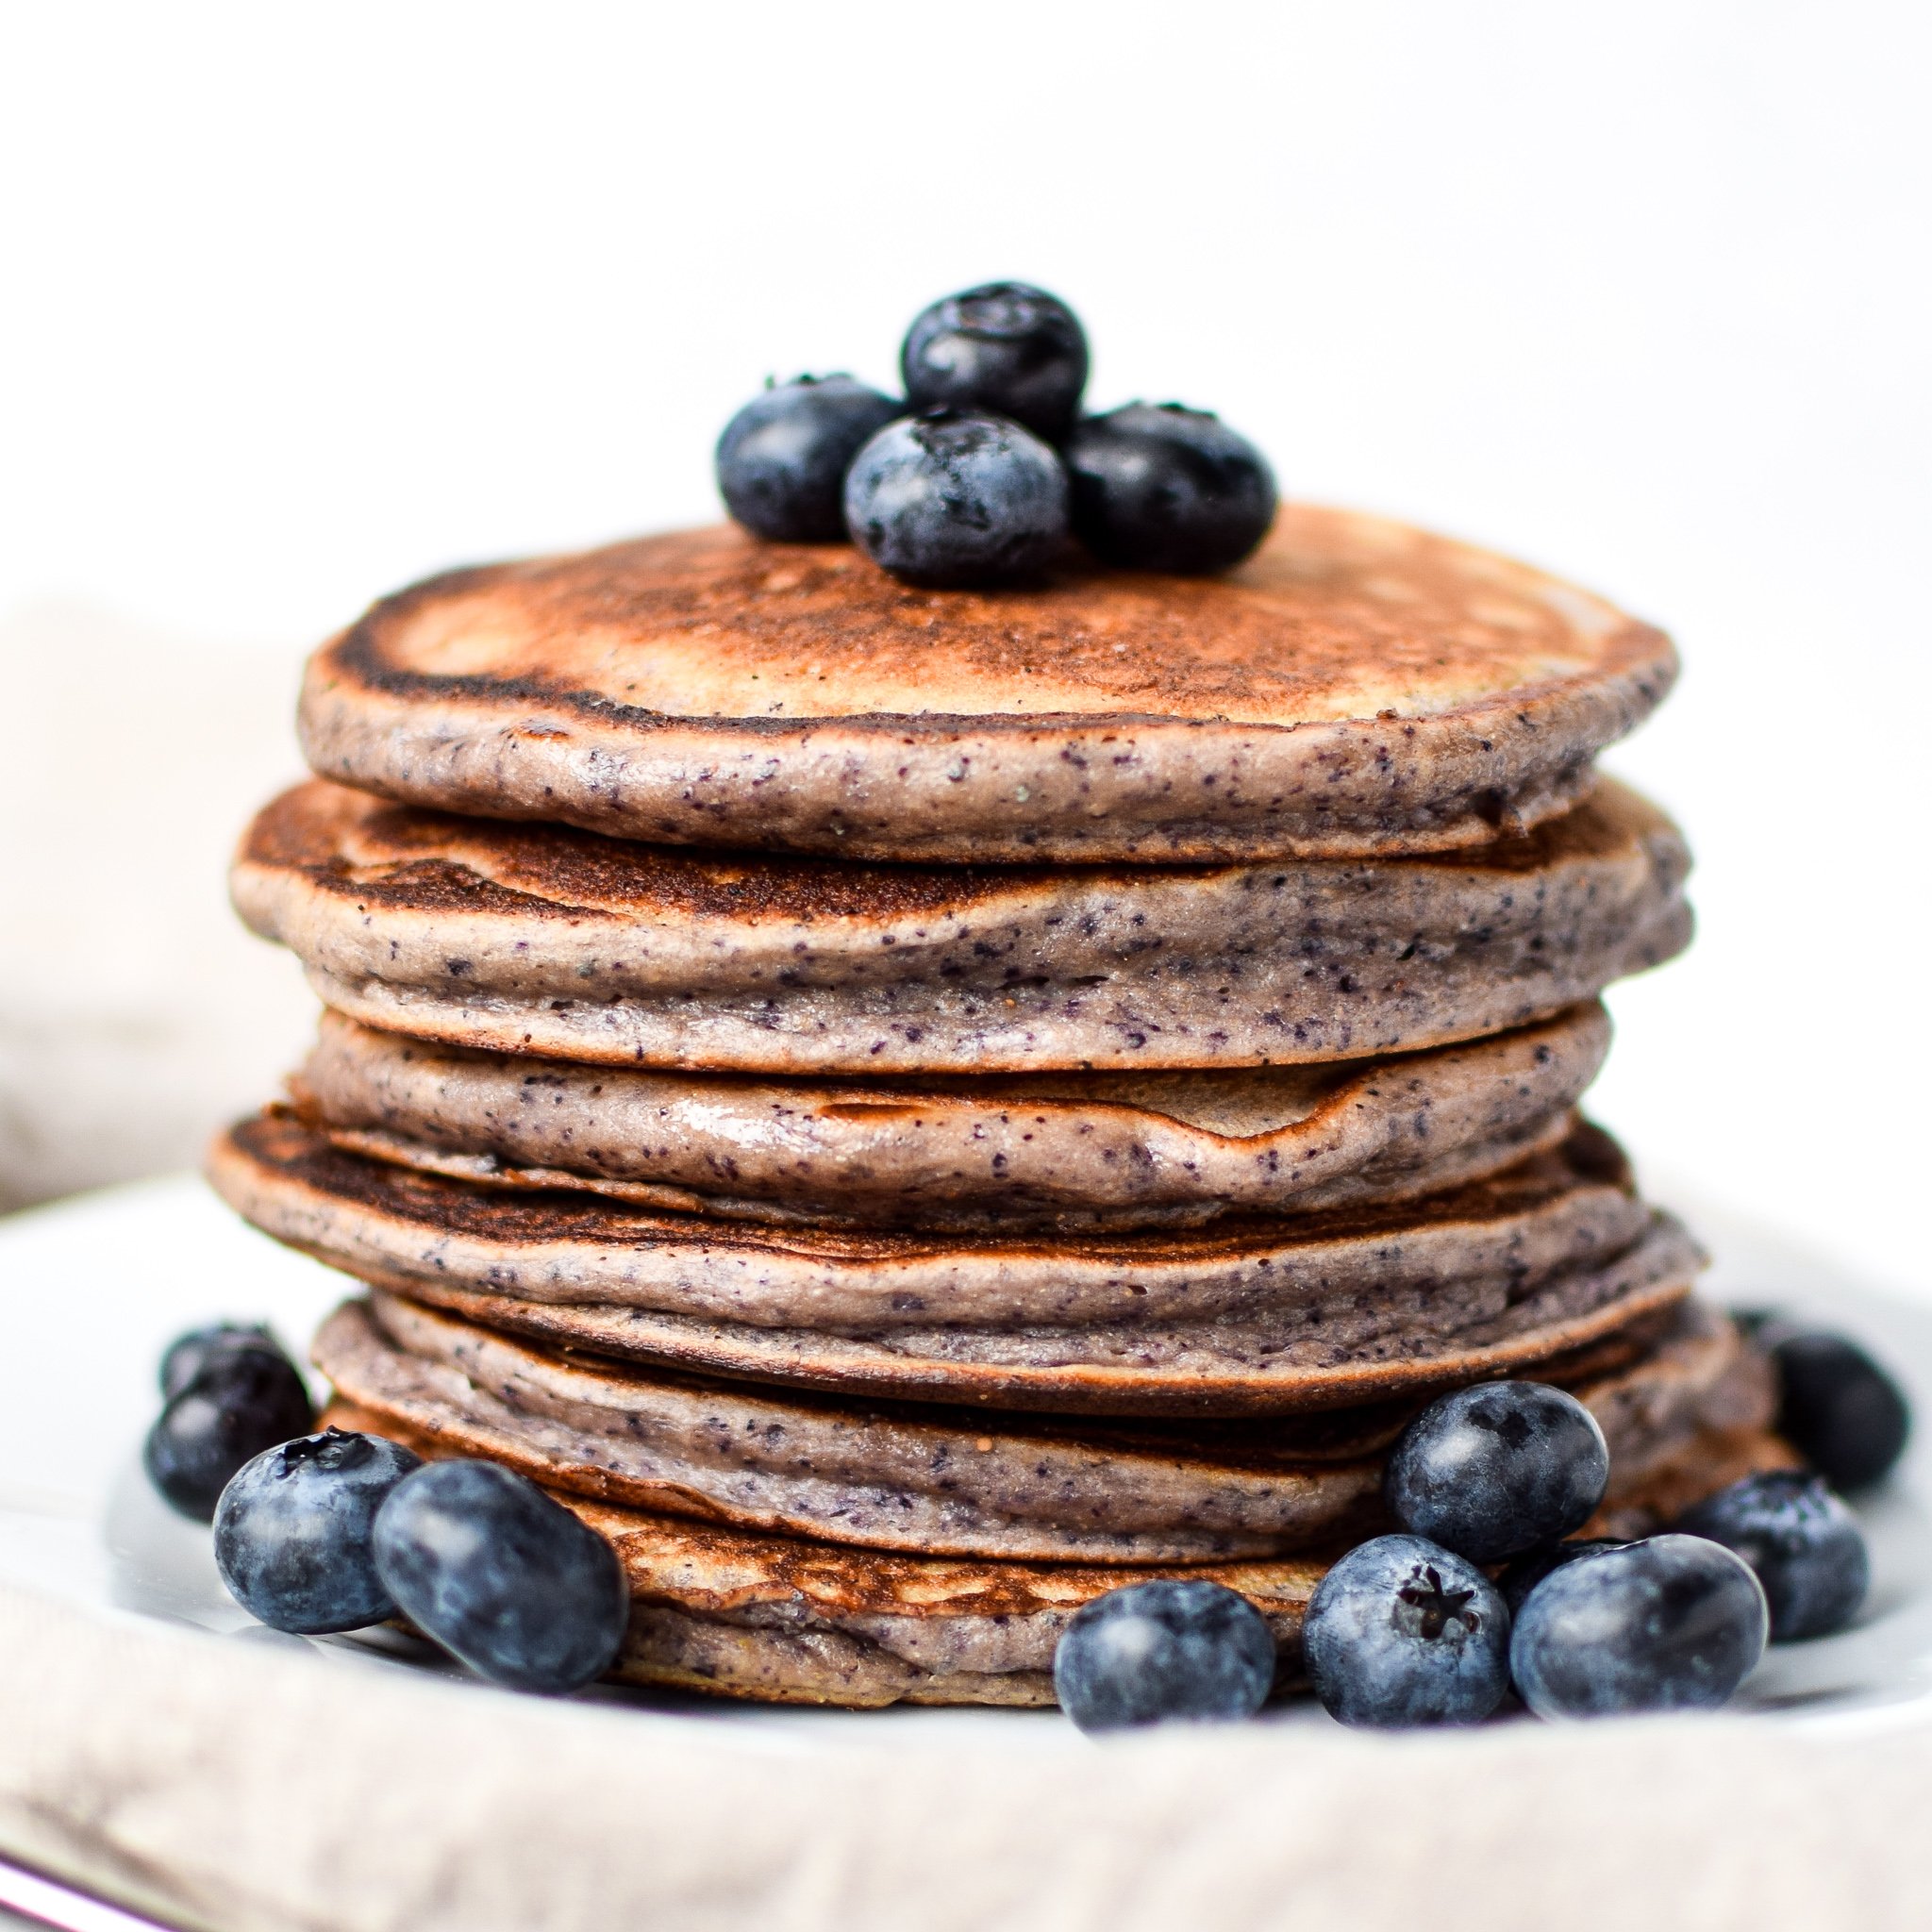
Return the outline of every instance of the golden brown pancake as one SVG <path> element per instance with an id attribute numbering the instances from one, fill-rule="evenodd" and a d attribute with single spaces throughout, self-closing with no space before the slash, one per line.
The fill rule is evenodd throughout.
<path id="1" fill-rule="evenodd" d="M 641 840 L 925 861 L 1338 857 L 1449 849 L 1531 825 L 1579 796 L 1596 751 L 1647 715 L 1674 678 L 1670 641 L 1594 596 L 1510 560 L 1371 516 L 1291 505 L 1257 555 L 1228 575 L 1205 580 L 1078 570 L 1033 591 L 930 591 L 899 585 L 850 548 L 762 544 L 727 526 L 654 537 L 587 554 L 457 572 L 391 597 L 315 655 L 301 701 L 302 742 L 316 772 L 400 800 L 486 816 L 558 821 Z"/>
<path id="2" fill-rule="evenodd" d="M 1689 857 L 1669 820 L 1627 790 L 1605 781 L 1575 809 L 1526 835 L 1464 853 L 1376 860 L 1298 859 L 1259 866 L 952 869 L 723 857 L 640 845 L 561 828 L 493 824 L 385 803 L 314 781 L 271 804 L 249 831 L 231 875 L 237 906 L 255 931 L 291 946 L 327 1004 L 365 1024 L 460 1045 L 581 1061 L 783 1074 L 1004 1072 L 1048 1068 L 1196 1068 L 1358 1058 L 1481 1037 L 1551 1016 L 1681 949 L 1690 928 L 1682 891 Z"/>
<path id="3" fill-rule="evenodd" d="M 1413 1197 L 1492 1174 L 1568 1136 L 1570 1111 L 1599 1066 L 1610 1038 L 1607 1015 L 1594 1003 L 1502 1036 L 1410 1056 L 1359 1062 L 1208 1071 L 776 1081 L 703 1073 L 596 1067 L 438 1045 L 325 1015 L 316 1048 L 291 1086 L 298 1113 L 340 1146 L 400 1164 L 501 1187 L 585 1190 L 641 1207 L 816 1226 L 1022 1229 L 1195 1225 L 1234 1213 L 1302 1211 Z"/>
<path id="4" fill-rule="evenodd" d="M 311 1357 L 341 1396 L 461 1453 L 496 1460 L 571 1493 L 718 1524 L 922 1554 L 1134 1564 L 1272 1557 L 1361 1538 L 1393 1527 L 1379 1505 L 1383 1458 L 1415 1404 L 1247 1423 L 1107 1424 L 904 1405 L 838 1402 L 679 1375 L 543 1348 L 380 1291 L 338 1309 L 318 1333 Z M 1768 1428 L 1775 1407 L 1769 1365 L 1715 1309 L 1686 1303 L 1655 1347 L 1610 1374 L 1578 1365 L 1570 1386 L 1602 1424 L 1612 1457 L 1611 1507 L 1706 1430 Z"/>
<path id="5" fill-rule="evenodd" d="M 209 1175 L 225 1200 L 263 1230 L 365 1280 L 504 1328 L 597 1352 L 710 1373 L 866 1394 L 1097 1413 L 1271 1414 L 1366 1403 L 1546 1362 L 1632 1328 L 1683 1297 L 1703 1258 L 1676 1224 L 1641 1204 L 1615 1144 L 1592 1127 L 1507 1174 L 1430 1201 L 1174 1232 L 1000 1239 L 763 1227 L 672 1216 L 570 1195 L 507 1192 L 405 1170 L 343 1152 L 292 1118 L 270 1115 L 242 1124 L 210 1150 Z"/>
<path id="6" fill-rule="evenodd" d="M 751 1701 L 873 1708 L 896 1704 L 1051 1706 L 1053 1651 L 1069 1619 L 1084 1605 L 1125 1583 L 1164 1575 L 1207 1578 L 1241 1592 L 1266 1618 L 1277 1642 L 1276 1694 L 1301 1686 L 1300 1630 L 1307 1603 L 1328 1562 L 1324 1556 L 1144 1569 L 899 1555 L 691 1523 L 558 1491 L 558 1498 L 612 1543 L 633 1591 L 631 1624 L 612 1678 Z M 1774 1436 L 1750 1428 L 1702 1433 L 1620 1502 L 1618 1521 L 1588 1526 L 1622 1536 L 1649 1533 L 1696 1500 L 1760 1469 L 1791 1466 L 1792 1455 Z M 340 1401 L 325 1412 L 324 1423 L 401 1440 L 430 1458 L 450 1453 L 446 1444 Z"/>

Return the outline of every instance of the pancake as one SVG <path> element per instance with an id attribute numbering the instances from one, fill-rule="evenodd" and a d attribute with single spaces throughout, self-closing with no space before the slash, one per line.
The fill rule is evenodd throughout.
<path id="1" fill-rule="evenodd" d="M 585 1061 L 766 1074 L 1002 1072 L 1046 1068 L 1195 1068 L 1364 1058 L 1486 1036 L 1548 1017 L 1674 954 L 1688 941 L 1687 853 L 1670 822 L 1630 791 L 1606 781 L 1566 817 L 1470 853 L 1364 862 L 1325 859 L 1257 866 L 953 870 L 729 858 L 636 845 L 556 827 L 494 825 L 390 804 L 313 781 L 270 804 L 248 833 L 231 875 L 236 905 L 252 928 L 294 949 L 326 1004 L 369 1025 L 460 1045 Z"/>
<path id="2" fill-rule="evenodd" d="M 989 1418 L 984 1412 L 831 1403 L 604 1363 L 541 1349 L 380 1292 L 337 1310 L 317 1335 L 311 1357 L 338 1392 L 364 1410 L 437 1439 L 449 1452 L 489 1457 L 573 1494 L 743 1527 L 924 1554 L 1131 1564 L 1269 1557 L 1360 1539 L 1391 1527 L 1379 1504 L 1383 1455 L 1411 1410 L 1401 1407 L 1321 1418 L 1325 1427 L 1283 1421 L 1243 1424 L 1104 1424 Z M 1714 1309 L 1687 1304 L 1653 1352 L 1612 1374 L 1588 1376 L 1574 1389 L 1603 1424 L 1612 1456 L 1611 1508 L 1704 1429 L 1769 1427 L 1775 1404 L 1769 1365 Z"/>
<path id="3" fill-rule="evenodd" d="M 1570 1113 L 1608 1049 L 1608 1016 L 1594 1003 L 1507 1035 L 1399 1058 L 1272 1068 L 882 1080 L 762 1081 L 705 1074 L 598 1068 L 437 1045 L 325 1015 L 315 1050 L 291 1086 L 299 1112 L 339 1146 L 414 1168 L 508 1188 L 588 1190 L 632 1205 L 761 1222 L 933 1229 L 1195 1225 L 1234 1213 L 1303 1211 L 1421 1195 L 1493 1174 L 1567 1137 Z"/>
<path id="4" fill-rule="evenodd" d="M 894 1704 L 1049 1706 L 1053 1650 L 1073 1613 L 1113 1588 L 1157 1575 L 1200 1576 L 1241 1591 L 1267 1619 L 1278 1648 L 1276 1694 L 1302 1685 L 1301 1627 L 1307 1601 L 1328 1564 L 1322 1556 L 1124 1572 L 1100 1565 L 1038 1564 L 888 1554 L 691 1523 L 558 1492 L 558 1499 L 613 1544 L 632 1591 L 632 1618 L 613 1679 L 760 1702 L 874 1707 Z M 1748 1429 L 1703 1434 L 1627 1501 L 1624 1520 L 1646 1531 L 1670 1519 L 1650 1503 L 1653 1493 L 1667 1495 L 1673 1515 L 1686 1489 L 1706 1495 L 1759 1468 L 1790 1466 L 1792 1455 L 1774 1436 Z M 432 1457 L 448 1454 L 444 1444 L 339 1402 L 325 1412 L 324 1423 L 383 1433 Z"/>
<path id="5" fill-rule="evenodd" d="M 1265 1413 L 1356 1404 L 1543 1362 L 1626 1329 L 1684 1295 L 1702 1257 L 1675 1223 L 1643 1207 L 1615 1144 L 1592 1127 L 1500 1176 L 1426 1202 L 1190 1230 L 1026 1240 L 768 1228 L 667 1215 L 565 1194 L 521 1194 L 410 1172 L 341 1151 L 291 1116 L 245 1121 L 211 1149 L 209 1177 L 226 1201 L 263 1230 L 365 1280 L 539 1339 L 710 1373 L 885 1395 L 1102 1413 Z"/>
<path id="6" fill-rule="evenodd" d="M 1561 810 L 1582 792 L 1594 753 L 1644 717 L 1673 683 L 1676 659 L 1667 638 L 1588 593 L 1504 558 L 1373 517 L 1291 505 L 1259 553 L 1229 575 L 1201 580 L 1077 569 L 1035 591 L 931 592 L 899 585 L 849 548 L 762 544 L 727 526 L 664 535 L 578 556 L 454 572 L 387 599 L 314 656 L 301 700 L 302 744 L 316 772 L 393 798 L 477 815 L 557 821 L 635 840 L 927 861 L 1352 857 L 1474 845 Z"/>

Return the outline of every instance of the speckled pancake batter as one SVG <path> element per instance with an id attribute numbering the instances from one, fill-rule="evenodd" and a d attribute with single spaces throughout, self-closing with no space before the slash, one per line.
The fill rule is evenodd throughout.
<path id="1" fill-rule="evenodd" d="M 1649 713 L 1676 675 L 1670 641 L 1591 594 L 1502 558 L 1374 517 L 1291 504 L 1257 554 L 1226 576 L 1193 579 L 1074 569 L 1042 589 L 931 592 L 894 582 L 849 547 L 760 543 L 727 526 L 673 533 L 587 554 L 457 572 L 391 597 L 315 655 L 301 699 L 302 743 L 316 772 L 395 798 L 478 815 L 552 821 L 653 841 L 920 860 L 1097 860 L 1394 854 L 1474 844 L 1560 811 L 1585 790 L 1593 755 Z"/>
<path id="2" fill-rule="evenodd" d="M 587 1190 L 638 1206 L 774 1223 L 933 1229 L 1119 1227 L 1198 1224 L 1234 1213 L 1302 1211 L 1417 1196 L 1486 1176 L 1558 1142 L 1609 1041 L 1608 1017 L 1593 1003 L 1494 1039 L 1368 1062 L 1212 1071 L 774 1081 L 703 1073 L 589 1067 L 434 1044 L 325 1015 L 316 1048 L 291 1087 L 299 1112 L 340 1147 L 499 1188 Z"/>
<path id="3" fill-rule="evenodd" d="M 1443 857 L 1191 868 L 947 869 L 723 858 L 642 846 L 558 828 L 489 824 L 392 805 L 314 781 L 272 803 L 250 830 L 231 874 L 236 904 L 252 928 L 294 949 L 327 1005 L 367 1024 L 456 1044 L 591 1062 L 771 1074 L 1192 1068 L 1352 1059 L 1485 1036 L 1553 1015 L 1681 949 L 1690 935 L 1684 844 L 1667 819 L 1630 791 L 1606 781 L 1577 808 L 1522 838 Z"/>
<path id="4" fill-rule="evenodd" d="M 765 1228 L 658 1214 L 566 1195 L 510 1195 L 347 1155 L 290 1117 L 244 1122 L 212 1149 L 209 1174 L 222 1195 L 257 1225 L 357 1276 L 519 1333 L 690 1369 L 871 1394 L 1104 1413 L 1261 1414 L 1361 1403 L 1546 1361 L 1629 1327 L 1684 1296 L 1702 1258 L 1678 1225 L 1639 1201 L 1615 1143 L 1593 1128 L 1495 1178 L 1424 1203 L 1172 1232 L 1028 1240 Z"/>
<path id="5" fill-rule="evenodd" d="M 378 1291 L 370 1302 L 345 1304 L 317 1334 L 312 1359 L 341 1395 L 462 1453 L 491 1457 L 572 1493 L 716 1523 L 908 1552 L 1137 1564 L 1265 1557 L 1365 1538 L 1391 1527 L 1380 1505 L 1382 1458 L 1414 1404 L 1233 1424 L 1081 1423 L 905 1405 L 841 1403 L 695 1378 L 541 1348 Z M 1612 1456 L 1611 1506 L 1703 1430 L 1769 1427 L 1774 1405 L 1769 1366 L 1715 1310 L 1686 1304 L 1653 1351 L 1610 1374 L 1580 1364 L 1565 1378 L 1602 1424 Z"/>

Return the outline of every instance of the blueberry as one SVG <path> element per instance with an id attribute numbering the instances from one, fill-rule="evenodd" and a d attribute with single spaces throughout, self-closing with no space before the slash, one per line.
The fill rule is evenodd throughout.
<path id="1" fill-rule="evenodd" d="M 176 1338 L 166 1349 L 159 1363 L 158 1378 L 163 1398 L 171 1398 L 189 1383 L 214 1354 L 252 1348 L 288 1358 L 266 1324 L 245 1324 L 225 1322 L 194 1329 Z"/>
<path id="2" fill-rule="evenodd" d="M 331 1429 L 272 1447 L 244 1465 L 224 1491 L 215 1516 L 214 1555 L 224 1580 L 240 1604 L 261 1622 L 281 1630 L 311 1634 L 364 1627 L 394 1614 L 394 1605 L 376 1573 L 371 1543 L 375 1516 L 382 1502 L 422 1458 L 383 1438 Z"/>
<path id="3" fill-rule="evenodd" d="M 1591 1414 L 1572 1396 L 1545 1384 L 1503 1381 L 1457 1391 L 1433 1402 L 1405 1430 L 1386 1466 L 1383 1497 L 1403 1526 L 1476 1562 L 1492 1562 L 1563 1538 L 1585 1523 L 1603 1498 L 1610 1467 L 1605 1438 Z"/>
<path id="4" fill-rule="evenodd" d="M 167 1403 L 146 1438 L 142 1457 L 149 1477 L 170 1504 L 182 1514 L 210 1522 L 225 1487 L 243 1465 L 266 1450 L 309 1431 L 315 1419 L 308 1390 L 296 1369 L 277 1351 L 249 1346 L 214 1349 Z"/>
<path id="5" fill-rule="evenodd" d="M 788 541 L 840 541 L 846 536 L 842 507 L 843 479 L 855 455 L 874 433 L 901 412 L 902 405 L 844 375 L 821 377 L 806 375 L 768 389 L 735 414 L 720 438 L 715 458 L 718 485 L 732 517 L 763 540 Z"/>
<path id="6" fill-rule="evenodd" d="M 1347 1724 L 1392 1727 L 1478 1722 L 1494 1712 L 1507 1691 L 1508 1615 L 1501 1596 L 1479 1569 L 1421 1537 L 1390 1534 L 1354 1548 L 1326 1573 L 1310 1598 L 1304 1627 L 1305 1664 L 1315 1694 L 1329 1713 Z"/>
<path id="7" fill-rule="evenodd" d="M 1514 1624 L 1508 1659 L 1518 1692 L 1539 1717 L 1576 1717 L 1721 1707 L 1760 1657 L 1768 1633 L 1765 1595 L 1748 1564 L 1724 1546 L 1696 1536 L 1667 1534 L 1602 1552 L 1558 1568 L 1531 1591 Z"/>
<path id="8" fill-rule="evenodd" d="M 1016 281 L 981 285 L 930 305 L 912 323 L 901 350 L 902 374 L 908 402 L 916 410 L 941 406 L 992 413 L 1014 420 L 1050 441 L 1059 439 L 1073 424 L 1089 368 L 1088 346 L 1080 324 L 1064 303 L 1041 290 Z"/>
<path id="9" fill-rule="evenodd" d="M 1579 1558 L 1624 1546 L 1622 1540 L 1584 1539 L 1545 1545 L 1513 1558 L 1495 1580 L 1513 1620 L 1533 1589 L 1554 1571 Z"/>
<path id="10" fill-rule="evenodd" d="M 1016 424 L 994 416 L 940 409 L 887 425 L 861 448 L 845 480 L 844 513 L 853 539 L 874 560 L 904 580 L 931 587 L 988 585 L 1022 578 L 1039 571 L 1064 543 L 1067 528 L 1067 481 L 1054 450 Z"/>
<path id="11" fill-rule="evenodd" d="M 1771 1641 L 1788 1641 L 1829 1634 L 1843 1627 L 1857 1611 L 1869 1585 L 1869 1559 L 1863 1535 L 1851 1512 L 1819 1476 L 1786 1471 L 1749 1475 L 1690 1509 L 1676 1525 L 1681 1531 L 1719 1542 L 1741 1557 L 1756 1573 L 1768 1601 Z"/>
<path id="12" fill-rule="evenodd" d="M 1875 1483 L 1894 1467 L 1905 1447 L 1910 1429 L 1910 1407 L 1896 1383 L 1860 1348 L 1840 1334 L 1770 1326 L 1772 1357 L 1782 1385 L 1778 1430 L 1835 1489 L 1850 1492 Z"/>
<path id="13" fill-rule="evenodd" d="M 528 1479 L 491 1462 L 456 1460 L 431 1463 L 405 1478 L 376 1513 L 373 1541 L 376 1571 L 404 1616 L 479 1674 L 517 1689 L 555 1692 L 575 1690 L 601 1675 L 614 1662 L 628 1624 L 629 1592 L 617 1555 L 606 1541 Z"/>
<path id="14" fill-rule="evenodd" d="M 1119 567 L 1185 574 L 1213 573 L 1230 568 L 1255 550 L 1274 521 L 1278 499 L 1272 471 L 1257 448 L 1212 415 L 1175 405 L 1135 404 L 1081 422 L 1066 442 L 1074 532 L 1100 560 Z"/>
<path id="15" fill-rule="evenodd" d="M 1161 1579 L 1117 1589 L 1083 1607 L 1072 1619 L 1056 1647 L 1053 1669 L 1056 1694 L 1066 1712 L 1082 1731 L 1105 1730 L 1173 1720 L 1228 1720 L 1251 1717 L 1269 1696 L 1277 1665 L 1274 1637 L 1258 1610 L 1236 1591 L 1210 1581 Z"/>

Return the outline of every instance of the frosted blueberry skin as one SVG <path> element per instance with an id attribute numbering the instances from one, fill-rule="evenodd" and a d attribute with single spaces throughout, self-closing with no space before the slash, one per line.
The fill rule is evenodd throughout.
<path id="1" fill-rule="evenodd" d="M 1893 1469 L 1911 1433 L 1909 1405 L 1896 1383 L 1866 1352 L 1843 1336 L 1817 1331 L 1776 1331 L 1768 1336 L 1782 1391 L 1777 1429 L 1835 1489 L 1852 1492 L 1875 1483 Z"/>
<path id="2" fill-rule="evenodd" d="M 1584 1557 L 1624 1546 L 1620 1539 L 1587 1539 L 1565 1541 L 1534 1549 L 1512 1559 L 1494 1579 L 1513 1620 L 1534 1588 L 1557 1569 Z"/>
<path id="3" fill-rule="evenodd" d="M 1719 1542 L 1743 1558 L 1755 1572 L 1768 1600 L 1771 1642 L 1785 1642 L 1826 1635 L 1845 1627 L 1859 1609 L 1869 1588 L 1870 1571 L 1866 1542 L 1853 1514 L 1819 1476 L 1786 1471 L 1750 1475 L 1694 1507 L 1675 1525 L 1681 1531 Z"/>
<path id="4" fill-rule="evenodd" d="M 1049 441 L 1058 441 L 1073 425 L 1090 365 L 1085 331 L 1070 308 L 1051 293 L 1021 282 L 1000 282 L 978 286 L 932 304 L 913 321 L 902 347 L 901 369 L 908 401 L 915 410 L 941 407 L 991 413 L 1011 419 Z"/>
<path id="5" fill-rule="evenodd" d="M 422 1462 L 412 1452 L 383 1438 L 331 1429 L 273 1447 L 245 1464 L 225 1489 L 214 1520 L 214 1556 L 223 1579 L 238 1602 L 261 1623 L 305 1636 L 364 1627 L 392 1616 L 395 1607 L 375 1570 L 371 1540 L 375 1514 L 391 1491 Z"/>
<path id="6" fill-rule="evenodd" d="M 1607 1483 L 1610 1457 L 1600 1426 L 1584 1407 L 1559 1389 L 1531 1382 L 1498 1382 L 1457 1391 L 1430 1404 L 1406 1429 L 1385 1468 L 1383 1498 L 1403 1526 L 1478 1563 L 1492 1563 L 1560 1539 L 1582 1525 L 1600 1504 Z"/>
<path id="7" fill-rule="evenodd" d="M 1261 1614 L 1240 1593 L 1210 1581 L 1162 1579 L 1118 1589 L 1086 1605 L 1073 1617 L 1056 1647 L 1053 1669 L 1056 1696 L 1070 1718 L 1082 1731 L 1099 1731 L 1175 1720 L 1239 1720 L 1256 1713 L 1269 1696 L 1277 1665 L 1274 1637 Z"/>
<path id="8" fill-rule="evenodd" d="M 1071 479 L 1073 526 L 1076 536 L 1101 561 L 1122 568 L 1196 575 L 1226 571 L 1255 551 L 1274 521 L 1278 500 L 1272 471 L 1257 448 L 1208 412 L 1139 403 L 1081 422 L 1067 440 L 1064 454 Z"/>
<path id="9" fill-rule="evenodd" d="M 845 473 L 866 440 L 902 411 L 902 405 L 844 375 L 821 377 L 804 375 L 770 388 L 743 407 L 725 426 L 715 451 L 717 485 L 733 519 L 766 541 L 821 542 L 845 540 L 842 496 Z"/>
<path id="10" fill-rule="evenodd" d="M 215 1355 L 243 1349 L 258 1349 L 286 1359 L 285 1352 L 267 1325 L 219 1323 L 184 1333 L 174 1341 L 163 1353 L 158 1369 L 159 1387 L 164 1399 L 173 1399 Z"/>
<path id="11" fill-rule="evenodd" d="M 143 1466 L 156 1488 L 177 1512 L 203 1522 L 211 1522 L 224 1490 L 241 1468 L 264 1451 L 313 1429 L 313 1404 L 299 1374 L 279 1352 L 258 1347 L 213 1351 L 168 1402 L 149 1432 L 143 1447 Z"/>
<path id="12" fill-rule="evenodd" d="M 1513 1625 L 1508 1662 L 1517 1690 L 1533 1713 L 1545 1718 L 1599 1716 L 1721 1707 L 1762 1656 L 1769 1625 L 1765 1595 L 1749 1565 L 1728 1549 L 1700 1537 L 1673 1533 L 1624 1545 L 1560 1567 L 1531 1591 Z"/>
<path id="13" fill-rule="evenodd" d="M 1456 1555 L 1418 1536 L 1389 1535 L 1362 1543 L 1334 1565 L 1318 1584 L 1307 1607 L 1303 1635 L 1305 1664 L 1316 1697 L 1334 1718 L 1357 1726 L 1399 1727 L 1481 1722 L 1497 1708 L 1508 1690 L 1508 1614 L 1501 1596 L 1483 1573 Z"/>
<path id="14" fill-rule="evenodd" d="M 864 444 L 845 480 L 844 515 L 852 539 L 872 559 L 904 581 L 931 588 L 990 587 L 1036 575 L 1066 543 L 1068 501 L 1066 475 L 1053 450 L 1019 425 L 996 416 L 942 409 L 890 424 Z"/>
<path id="15" fill-rule="evenodd" d="M 491 1462 L 456 1460 L 431 1463 L 405 1477 L 376 1513 L 372 1544 L 378 1576 L 405 1617 L 480 1675 L 511 1688 L 546 1692 L 571 1691 L 601 1676 L 616 1658 L 628 1622 L 629 1591 L 619 1560 L 608 1544 L 528 1479 Z"/>

